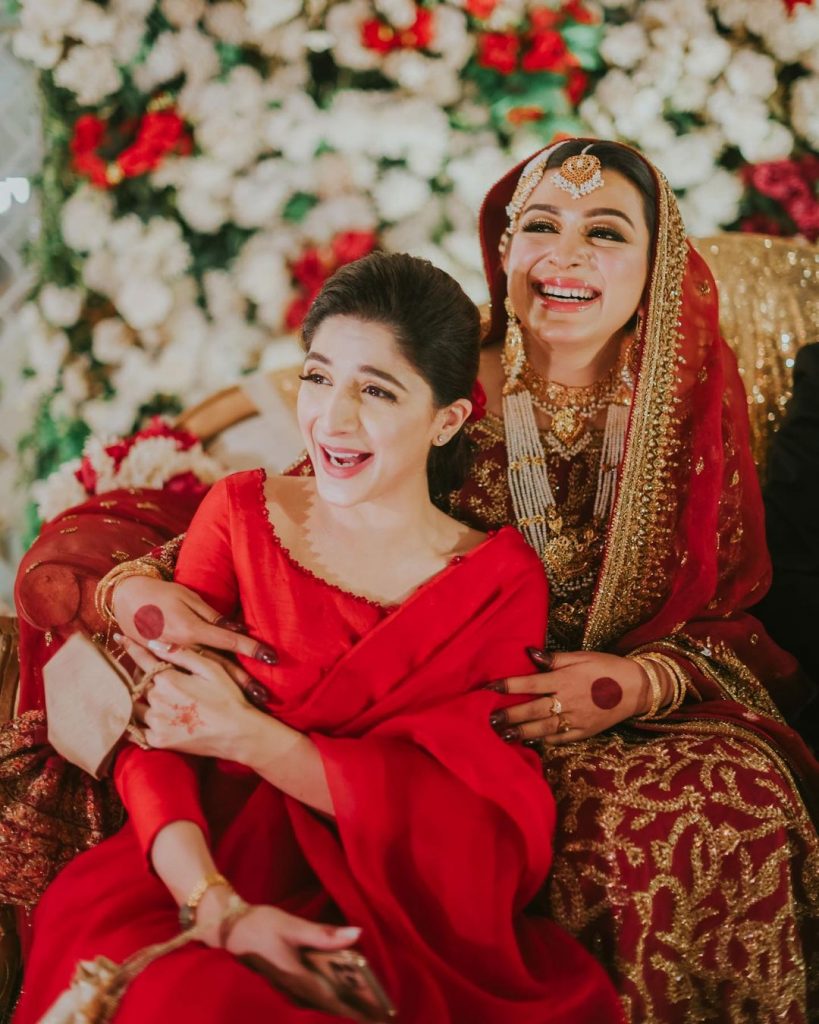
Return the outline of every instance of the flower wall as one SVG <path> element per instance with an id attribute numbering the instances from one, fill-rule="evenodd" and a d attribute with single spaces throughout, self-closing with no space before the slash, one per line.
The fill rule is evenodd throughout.
<path id="1" fill-rule="evenodd" d="M 0 421 L 8 451 L 19 443 L 25 480 L 39 479 L 80 451 L 88 435 L 124 434 L 156 412 L 173 412 L 248 371 L 294 358 L 297 329 L 313 296 L 332 269 L 379 246 L 425 256 L 454 274 L 477 301 L 485 298 L 475 226 L 482 193 L 511 163 L 560 134 L 582 132 L 634 142 L 664 169 L 679 194 L 690 231 L 701 234 L 736 228 L 819 236 L 819 12 L 810 0 L 511 0 L 306 0 L 107 0 L 21 0 L 14 52 L 41 69 L 46 160 L 41 181 L 43 230 L 31 253 L 39 284 L 2 337 L 4 384 Z M 7 458 L 8 478 L 20 468 Z"/>

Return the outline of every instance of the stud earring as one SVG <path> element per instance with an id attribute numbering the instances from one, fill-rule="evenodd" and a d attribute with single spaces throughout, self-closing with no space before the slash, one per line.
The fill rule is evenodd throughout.
<path id="1" fill-rule="evenodd" d="M 440 446 L 444 445 L 446 443 L 447 439 L 445 434 L 442 433 L 437 436 L 436 440 L 436 444 Z"/>

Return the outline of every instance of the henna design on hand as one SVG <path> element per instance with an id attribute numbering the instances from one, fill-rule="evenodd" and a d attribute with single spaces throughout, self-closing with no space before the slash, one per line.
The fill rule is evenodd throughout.
<path id="1" fill-rule="evenodd" d="M 172 719 L 170 724 L 174 726 L 183 726 L 191 737 L 194 733 L 196 728 L 204 724 L 202 719 L 197 709 L 195 702 L 191 702 L 190 704 L 184 705 L 175 704 L 171 706 L 176 713 Z"/>
<path id="2" fill-rule="evenodd" d="M 158 606 L 150 604 L 139 607 L 134 615 L 134 625 L 141 636 L 149 640 L 155 640 L 161 637 L 165 626 L 164 615 Z"/>
<path id="3" fill-rule="evenodd" d="M 596 706 L 602 709 L 607 710 L 613 709 L 621 702 L 623 695 L 623 691 L 621 686 L 617 681 L 610 677 L 600 677 L 593 681 L 591 688 L 591 694 L 592 700 Z"/>

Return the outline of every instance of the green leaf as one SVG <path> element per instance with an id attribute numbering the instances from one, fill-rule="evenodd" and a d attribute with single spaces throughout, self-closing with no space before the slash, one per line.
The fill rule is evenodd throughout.
<path id="1" fill-rule="evenodd" d="M 297 192 L 291 197 L 286 204 L 282 212 L 283 219 L 292 223 L 300 223 L 314 207 L 318 204 L 319 200 L 315 195 L 301 192 Z"/>

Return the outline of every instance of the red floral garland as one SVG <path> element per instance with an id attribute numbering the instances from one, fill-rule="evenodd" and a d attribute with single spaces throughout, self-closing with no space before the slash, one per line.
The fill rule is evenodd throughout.
<path id="1" fill-rule="evenodd" d="M 113 188 L 125 179 L 143 175 L 155 169 L 168 154 L 175 152 L 187 155 L 192 149 L 191 139 L 183 120 L 170 105 L 170 98 L 163 96 L 152 101 L 144 115 L 140 118 L 133 141 L 111 162 L 99 155 L 99 149 L 109 131 L 110 121 L 91 114 L 84 114 L 76 120 L 70 145 L 74 170 L 100 188 Z"/>

